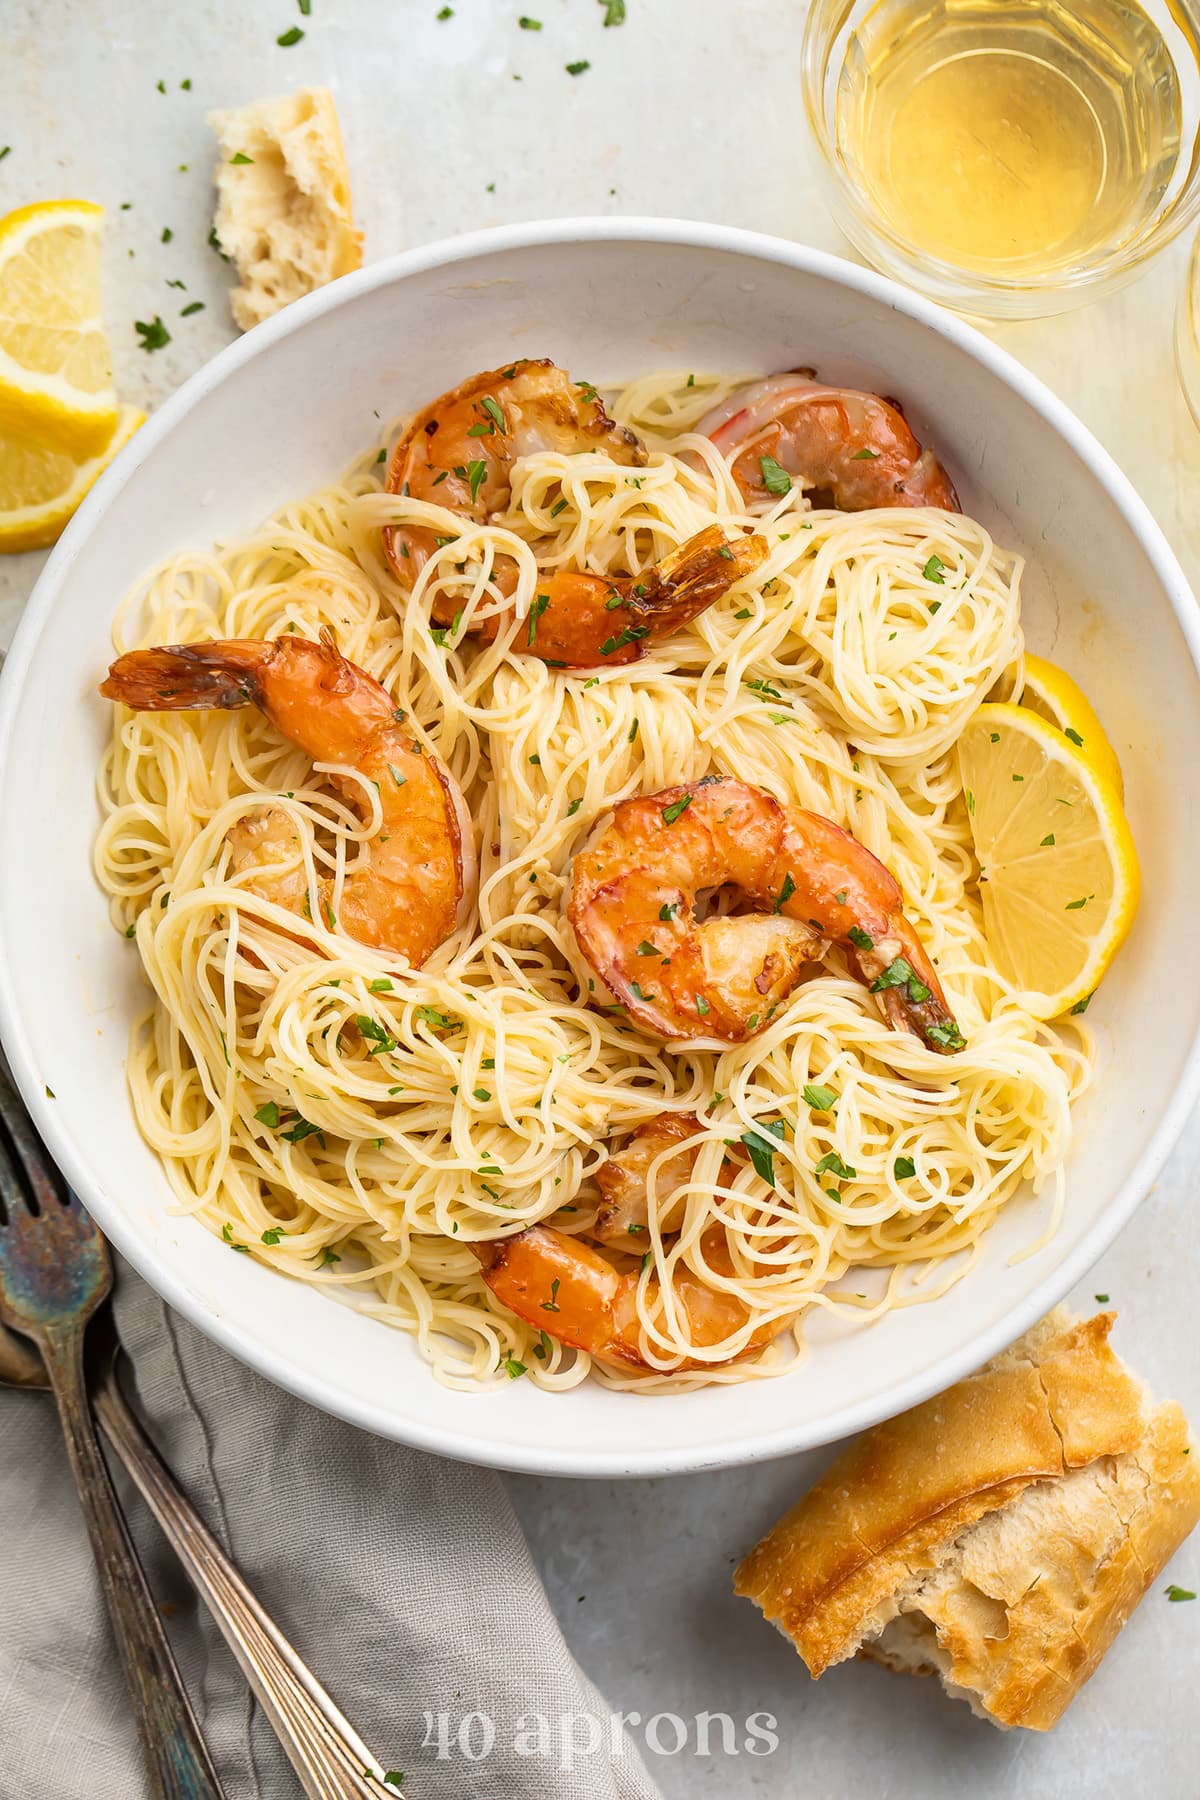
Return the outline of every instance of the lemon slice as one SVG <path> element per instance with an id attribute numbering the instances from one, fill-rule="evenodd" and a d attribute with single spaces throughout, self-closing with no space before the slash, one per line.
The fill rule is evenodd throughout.
<path id="1" fill-rule="evenodd" d="M 30 431 L 50 446 L 78 456 L 96 456 L 113 437 L 118 417 L 109 346 L 101 316 L 100 243 L 103 209 L 85 201 L 65 200 L 32 204 L 0 218 L 0 431 L 10 437 Z"/>
<path id="2" fill-rule="evenodd" d="M 983 705 L 967 725 L 958 742 L 959 764 L 980 867 L 980 890 L 989 949 L 997 969 L 1020 991 L 1029 1010 L 1042 1019 L 1058 1016 L 1090 997 L 1129 931 L 1138 903 L 1140 877 L 1136 851 L 1116 788 L 1065 734 L 1025 707 L 1005 703 Z"/>
<path id="3" fill-rule="evenodd" d="M 1020 704 L 1047 720 L 1065 734 L 1097 771 L 1112 785 L 1123 800 L 1124 788 L 1120 763 L 1092 706 L 1072 678 L 1053 663 L 1027 653 L 1024 660 L 1025 684 Z"/>
<path id="4" fill-rule="evenodd" d="M 0 431 L 0 554 L 43 548 L 55 542 L 91 486 L 141 424 L 146 415 L 135 407 L 121 407 L 116 430 L 99 455 L 80 463 L 67 454 L 26 437 L 17 439 Z"/>

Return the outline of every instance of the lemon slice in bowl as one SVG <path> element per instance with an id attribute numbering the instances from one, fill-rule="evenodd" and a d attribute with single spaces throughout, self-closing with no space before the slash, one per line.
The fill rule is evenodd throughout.
<path id="1" fill-rule="evenodd" d="M 1054 1018 L 1085 1001 L 1095 989 L 1130 929 L 1139 900 L 1140 874 L 1134 842 L 1115 786 L 1063 732 L 1026 707 L 1004 703 L 983 705 L 966 725 L 958 744 L 960 770 L 980 868 L 980 890 L 989 949 L 998 971 L 1019 990 L 1030 1011 L 1040 1018 Z"/>
<path id="2" fill-rule="evenodd" d="M 121 407 L 116 430 L 99 454 L 81 463 L 64 452 L 25 436 L 11 436 L 0 428 L 0 554 L 40 549 L 54 543 L 91 486 L 146 418 L 138 407 Z"/>
<path id="3" fill-rule="evenodd" d="M 1121 799 L 1124 794 L 1123 776 L 1118 758 L 1091 704 L 1071 676 L 1052 663 L 1027 652 L 1024 661 L 1025 683 L 1020 704 L 1047 720 L 1065 734 L 1091 764 L 1115 789 Z"/>
<path id="4" fill-rule="evenodd" d="M 0 431 L 10 438 L 27 431 L 54 448 L 78 457 L 95 456 L 110 441 L 117 427 L 118 407 L 113 382 L 110 350 L 101 315 L 100 240 L 104 209 L 82 200 L 37 202 L 0 218 Z"/>

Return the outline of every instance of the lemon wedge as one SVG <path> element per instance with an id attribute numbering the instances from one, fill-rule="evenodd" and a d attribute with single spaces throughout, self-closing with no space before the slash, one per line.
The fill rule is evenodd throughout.
<path id="1" fill-rule="evenodd" d="M 1116 787 L 1063 732 L 1026 707 L 1003 703 L 983 705 L 968 723 L 958 742 L 959 765 L 980 868 L 980 890 L 989 949 L 998 971 L 1020 991 L 1024 1002 L 1037 1017 L 1054 1018 L 1089 999 L 1130 929 L 1138 904 L 1140 877 L 1135 847 Z"/>
<path id="2" fill-rule="evenodd" d="M 0 554 L 43 548 L 55 542 L 91 486 L 145 419 L 143 411 L 127 405 L 119 410 L 117 428 L 101 453 L 81 463 L 64 452 L 26 436 L 13 438 L 0 429 Z"/>
<path id="3" fill-rule="evenodd" d="M 113 437 L 118 419 L 110 351 L 101 316 L 100 240 L 104 209 L 82 200 L 38 202 L 0 217 L 0 431 L 10 438 L 30 432 L 50 447 L 80 457 L 97 455 Z"/>
<path id="4" fill-rule="evenodd" d="M 1097 771 L 1112 785 L 1123 800 L 1124 788 L 1120 762 L 1091 704 L 1071 677 L 1051 662 L 1027 653 L 1024 660 L 1025 684 L 1020 704 L 1047 720 L 1065 734 Z"/>

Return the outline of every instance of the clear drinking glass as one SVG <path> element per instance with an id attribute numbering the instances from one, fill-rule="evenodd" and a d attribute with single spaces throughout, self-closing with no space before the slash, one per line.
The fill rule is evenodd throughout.
<path id="1" fill-rule="evenodd" d="M 802 47 L 805 105 L 828 171 L 832 209 L 846 235 L 870 262 L 948 305 L 990 317 L 1032 317 L 1060 311 L 1125 283 L 1200 213 L 1200 0 L 939 0 L 811 0 Z"/>
<path id="2" fill-rule="evenodd" d="M 1200 236 L 1193 249 L 1179 303 L 1176 321 L 1175 343 L 1177 367 L 1182 387 L 1195 422 L 1200 428 Z"/>

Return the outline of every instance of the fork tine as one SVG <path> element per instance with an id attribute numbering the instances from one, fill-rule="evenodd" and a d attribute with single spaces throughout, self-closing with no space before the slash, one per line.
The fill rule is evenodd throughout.
<path id="1" fill-rule="evenodd" d="M 7 1135 L 11 1149 L 24 1173 L 26 1182 L 33 1196 L 36 1208 L 44 1212 L 49 1208 L 69 1206 L 71 1197 L 62 1178 L 36 1132 L 23 1105 L 5 1072 L 0 1070 L 0 1136 Z"/>

